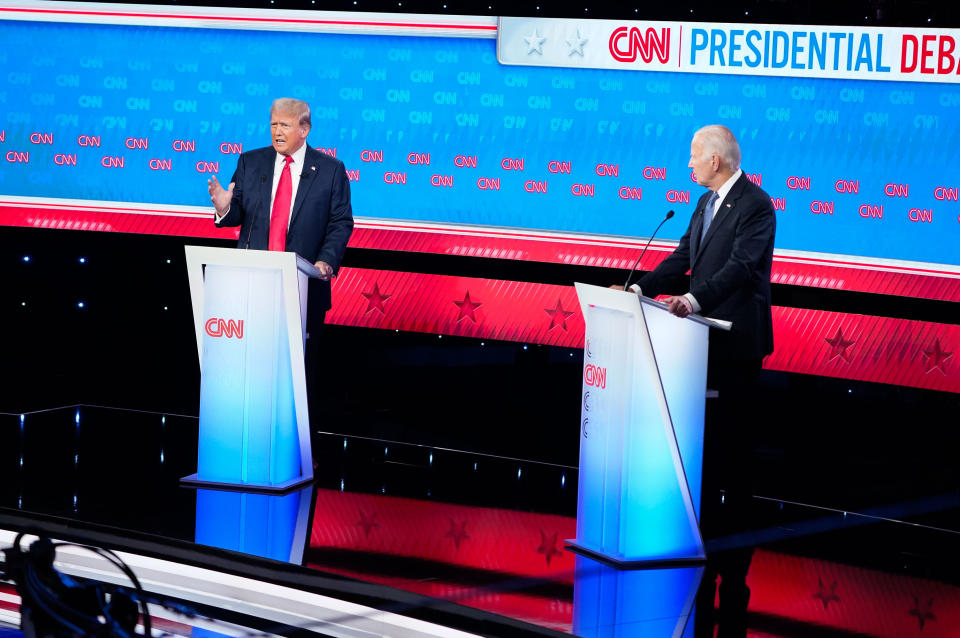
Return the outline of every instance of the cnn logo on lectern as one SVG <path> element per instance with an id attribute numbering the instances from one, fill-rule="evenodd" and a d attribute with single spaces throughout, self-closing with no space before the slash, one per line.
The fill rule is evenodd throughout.
<path id="1" fill-rule="evenodd" d="M 584 381 L 587 385 L 596 387 L 604 390 L 606 383 L 607 369 L 602 367 L 589 364 L 584 367 Z"/>
<path id="2" fill-rule="evenodd" d="M 217 338 L 221 337 L 243 339 L 243 327 L 244 321 L 231 319 L 226 320 L 219 318 L 211 318 L 205 322 L 205 331 L 208 336 Z"/>

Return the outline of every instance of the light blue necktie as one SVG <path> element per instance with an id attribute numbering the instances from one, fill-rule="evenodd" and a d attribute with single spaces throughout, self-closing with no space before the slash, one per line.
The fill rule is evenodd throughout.
<path id="1" fill-rule="evenodd" d="M 718 192 L 713 192 L 705 207 L 703 221 L 701 237 L 701 244 L 705 237 L 715 215 L 715 208 L 718 198 Z"/>

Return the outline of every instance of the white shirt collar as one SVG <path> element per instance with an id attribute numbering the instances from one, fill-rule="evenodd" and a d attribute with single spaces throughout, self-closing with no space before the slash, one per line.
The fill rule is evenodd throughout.
<path id="1" fill-rule="evenodd" d="M 307 145 L 306 141 L 300 148 L 291 155 L 293 162 L 291 168 L 292 173 L 295 169 L 303 169 Z M 278 168 L 282 169 L 284 162 L 284 155 L 280 153 L 276 153 L 276 158 L 275 163 Z M 299 174 L 300 170 L 295 171 Z"/>
<path id="2" fill-rule="evenodd" d="M 722 203 L 726 196 L 732 188 L 735 182 L 739 179 L 742 174 L 742 169 L 738 169 L 716 192 L 718 196 L 717 206 Z"/>

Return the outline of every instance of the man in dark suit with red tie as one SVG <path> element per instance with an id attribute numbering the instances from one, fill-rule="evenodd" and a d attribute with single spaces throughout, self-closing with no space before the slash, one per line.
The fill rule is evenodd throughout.
<path id="1" fill-rule="evenodd" d="M 319 279 L 310 279 L 308 294 L 307 332 L 312 338 L 307 341 L 306 367 L 308 387 L 314 397 L 318 381 L 317 338 L 322 328 L 325 314 L 331 305 L 330 281 L 339 269 L 353 225 L 349 183 L 343 162 L 309 147 L 305 140 L 311 128 L 310 107 L 306 102 L 290 98 L 281 98 L 274 101 L 270 109 L 272 146 L 241 153 L 229 187 L 225 190 L 214 176 L 208 180 L 208 190 L 216 211 L 215 221 L 218 226 L 241 226 L 238 247 L 244 248 L 295 252 L 315 265 L 319 272 Z"/>
<path id="2" fill-rule="evenodd" d="M 650 297 L 666 294 L 674 294 L 666 300 L 672 313 L 682 317 L 694 312 L 732 322 L 732 331 L 711 330 L 709 348 L 708 387 L 718 389 L 719 395 L 709 411 L 705 436 L 701 520 L 705 536 L 716 537 L 748 529 L 754 431 L 756 424 L 756 391 L 764 357 L 773 351 L 770 280 L 776 221 L 770 196 L 747 179 L 740 169 L 741 150 L 730 129 L 714 125 L 701 128 L 693 136 L 689 165 L 699 183 L 709 189 L 699 200 L 687 229 L 674 252 L 655 269 L 638 280 L 634 290 Z M 697 611 L 709 624 L 715 590 L 712 581 L 718 571 L 723 575 L 720 612 L 721 636 L 744 635 L 749 594 L 745 581 L 752 551 L 748 545 L 712 560 L 699 601 L 704 606 Z"/>
<path id="3" fill-rule="evenodd" d="M 272 146 L 249 151 L 240 155 L 237 167 L 228 189 L 224 189 L 214 176 L 208 182 L 209 193 L 216 210 L 217 226 L 241 226 L 238 244 L 240 248 L 294 251 L 319 269 L 321 284 L 310 291 L 311 307 L 324 312 L 330 308 L 330 281 L 339 268 L 353 225 L 349 183 L 343 162 L 311 148 L 305 142 L 311 127 L 309 104 L 289 97 L 274 100 L 271 110 Z"/>

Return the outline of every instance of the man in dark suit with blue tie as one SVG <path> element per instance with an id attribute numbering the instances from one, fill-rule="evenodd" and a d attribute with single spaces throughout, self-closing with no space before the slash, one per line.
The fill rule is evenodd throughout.
<path id="1" fill-rule="evenodd" d="M 281 98 L 274 101 L 270 109 L 272 146 L 241 153 L 229 187 L 225 190 L 214 176 L 208 180 L 208 190 L 216 211 L 215 221 L 218 226 L 241 226 L 238 245 L 242 248 L 295 252 L 315 265 L 319 272 L 319 279 L 309 279 L 307 330 L 309 336 L 305 361 L 311 409 L 315 407 L 319 380 L 317 343 L 326 312 L 331 306 L 331 280 L 339 269 L 353 225 L 349 183 L 343 162 L 310 147 L 305 141 L 311 128 L 310 108 L 306 102 L 290 98 Z"/>
<path id="2" fill-rule="evenodd" d="M 650 297 L 675 293 L 666 300 L 672 313 L 683 317 L 693 312 L 733 322 L 731 332 L 710 331 L 708 385 L 720 393 L 709 412 L 705 434 L 701 523 L 705 536 L 720 536 L 748 529 L 754 432 L 757 408 L 756 394 L 763 358 L 773 351 L 770 280 L 776 221 L 770 196 L 747 179 L 740 169 L 741 150 L 730 129 L 714 125 L 701 128 L 693 137 L 689 164 L 698 183 L 710 189 L 700 198 L 687 229 L 674 252 L 655 269 L 638 280 L 635 290 Z M 720 631 L 723 636 L 745 635 L 748 592 L 745 582 L 752 552 L 749 544 L 717 556 L 709 565 L 698 601 L 698 626 L 710 626 L 717 572 L 724 576 L 720 591 Z"/>
<path id="3" fill-rule="evenodd" d="M 685 274 L 690 271 L 689 292 L 667 299 L 671 312 L 682 317 L 693 312 L 733 322 L 730 333 L 715 331 L 710 335 L 711 360 L 720 363 L 735 361 L 753 365 L 758 371 L 763 358 L 773 351 L 770 278 L 776 221 L 771 199 L 763 190 L 749 181 L 740 169 L 740 148 L 732 133 L 723 126 L 708 126 L 697 131 L 692 142 L 689 166 L 694 172 L 698 183 L 710 189 L 701 196 L 687 230 L 674 252 L 653 271 L 642 277 L 636 284 L 646 296 L 655 296 L 671 292 L 686 283 Z"/>

